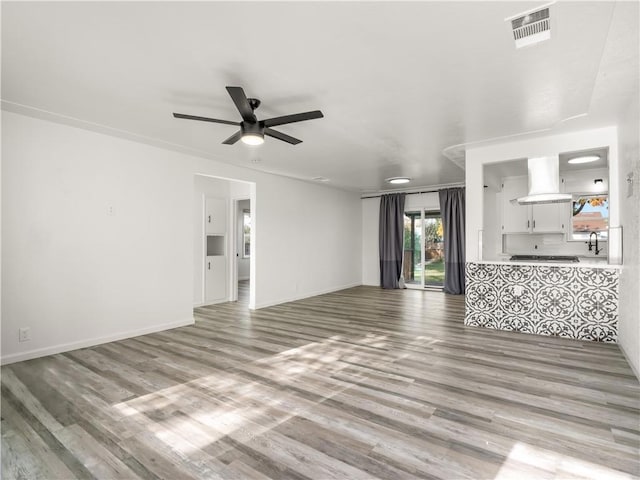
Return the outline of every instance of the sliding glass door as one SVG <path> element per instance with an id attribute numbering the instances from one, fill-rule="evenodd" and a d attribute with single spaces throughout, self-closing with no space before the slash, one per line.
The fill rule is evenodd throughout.
<path id="1" fill-rule="evenodd" d="M 441 288 L 444 283 L 444 252 L 442 222 L 439 211 L 430 211 L 421 210 L 405 212 L 404 223 L 404 245 L 403 272 L 405 283 L 409 288 L 421 288 L 430 287 Z"/>
<path id="2" fill-rule="evenodd" d="M 443 229 L 441 216 L 439 211 L 435 212 L 425 212 L 425 220 L 424 224 L 425 238 L 424 261 L 424 282 L 425 286 L 443 287 L 444 283 L 444 246 Z"/>
<path id="3" fill-rule="evenodd" d="M 404 245 L 403 268 L 404 281 L 407 286 L 422 286 L 422 282 L 423 262 L 421 253 L 423 249 L 422 212 L 405 212 L 404 221 Z"/>

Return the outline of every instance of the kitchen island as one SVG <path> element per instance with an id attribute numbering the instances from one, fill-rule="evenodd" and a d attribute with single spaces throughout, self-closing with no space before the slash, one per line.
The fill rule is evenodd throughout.
<path id="1" fill-rule="evenodd" d="M 534 334 L 559 336 L 569 338 L 613 343 L 617 342 L 619 267 L 600 262 L 558 263 L 507 261 L 481 261 L 466 263 L 466 300 L 465 325 Z"/>

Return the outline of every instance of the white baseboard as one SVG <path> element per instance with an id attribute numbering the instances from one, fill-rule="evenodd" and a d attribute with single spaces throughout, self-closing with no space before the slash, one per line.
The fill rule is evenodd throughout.
<path id="1" fill-rule="evenodd" d="M 275 301 L 265 302 L 255 305 L 255 310 L 259 309 L 277 305 L 284 303 L 300 300 L 307 298 L 325 294 L 360 286 L 362 285 L 360 281 L 355 283 L 345 285 L 322 290 L 280 299 Z"/>
<path id="2" fill-rule="evenodd" d="M 230 297 L 226 298 L 224 298 L 213 301 L 207 302 L 205 302 L 198 306 L 200 306 L 201 307 L 214 305 L 222 303 L 231 302 Z"/>
<path id="3" fill-rule="evenodd" d="M 636 366 L 631 360 L 631 357 L 627 353 L 618 339 L 618 346 L 627 361 L 628 364 L 638 380 L 640 381 L 640 372 Z"/>
<path id="4" fill-rule="evenodd" d="M 32 359 L 79 349 L 134 337 L 194 324 L 194 318 L 190 317 L 186 319 L 139 329 L 122 332 L 116 334 L 82 340 L 65 344 L 61 344 L 8 355 L 1 357 L 0 364 L 5 365 L 13 363 Z"/>

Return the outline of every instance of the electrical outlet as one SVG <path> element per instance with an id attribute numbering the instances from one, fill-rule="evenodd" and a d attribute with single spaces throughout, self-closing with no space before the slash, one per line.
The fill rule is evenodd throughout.
<path id="1" fill-rule="evenodd" d="M 523 286 L 519 285 L 517 285 L 513 287 L 513 292 L 514 296 L 521 296 L 523 293 Z"/>
<path id="2" fill-rule="evenodd" d="M 29 327 L 24 327 L 19 329 L 19 341 L 21 342 L 30 341 L 31 339 L 31 332 Z"/>
<path id="3" fill-rule="evenodd" d="M 107 215 L 110 216 L 114 216 L 115 214 L 113 205 L 108 205 L 107 208 Z"/>

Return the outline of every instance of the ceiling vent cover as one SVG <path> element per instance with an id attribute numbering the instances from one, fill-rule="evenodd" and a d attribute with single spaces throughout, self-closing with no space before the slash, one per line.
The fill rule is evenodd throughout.
<path id="1" fill-rule="evenodd" d="M 540 10 L 517 17 L 511 21 L 516 48 L 519 48 L 546 40 L 550 38 L 550 21 L 549 8 L 545 8 Z"/>

